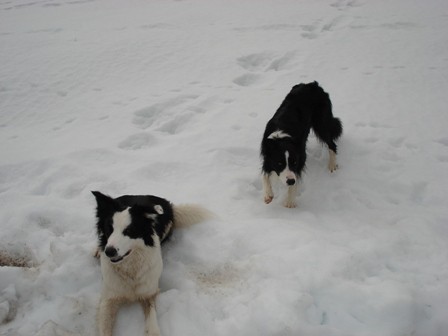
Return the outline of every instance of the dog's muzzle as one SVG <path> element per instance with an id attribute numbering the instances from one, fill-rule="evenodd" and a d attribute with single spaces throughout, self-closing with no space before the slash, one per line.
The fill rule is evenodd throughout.
<path id="1" fill-rule="evenodd" d="M 116 248 L 110 246 L 106 248 L 104 252 L 105 252 L 106 256 L 109 258 L 112 263 L 116 263 L 122 260 L 126 257 L 131 253 L 131 250 L 130 250 L 123 255 L 122 256 L 118 255 L 118 252 Z"/>

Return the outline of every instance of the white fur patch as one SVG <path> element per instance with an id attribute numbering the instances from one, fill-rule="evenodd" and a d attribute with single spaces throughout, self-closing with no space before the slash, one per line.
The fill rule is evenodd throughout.
<path id="1" fill-rule="evenodd" d="M 281 183 L 287 184 L 287 181 L 292 179 L 295 180 L 296 180 L 296 176 L 293 171 L 290 170 L 288 162 L 289 156 L 289 152 L 287 151 L 285 151 L 285 155 L 286 163 L 285 169 L 279 174 L 279 179 L 283 182 Z M 296 182 L 297 184 L 297 181 Z"/>
<path id="2" fill-rule="evenodd" d="M 268 136 L 268 139 L 274 139 L 272 140 L 286 138 L 292 136 L 282 130 L 278 130 L 276 131 L 275 131 Z"/>
<path id="3" fill-rule="evenodd" d="M 149 219 L 156 220 L 157 220 L 158 215 L 156 214 L 149 214 L 145 213 L 144 216 Z"/>
<path id="4" fill-rule="evenodd" d="M 129 212 L 129 207 L 127 209 L 121 212 L 116 212 L 112 218 L 113 231 L 108 240 L 105 248 L 112 247 L 116 249 L 119 257 L 123 256 L 131 250 L 133 244 L 132 239 L 122 233 L 129 225 L 131 222 L 131 216 Z"/>
<path id="5" fill-rule="evenodd" d="M 155 205 L 154 208 L 157 213 L 161 215 L 164 213 L 163 207 L 160 205 Z"/>
<path id="6" fill-rule="evenodd" d="M 158 216 L 164 214 L 164 210 L 162 206 L 160 205 L 155 205 L 154 208 L 157 214 L 145 214 L 145 217 L 150 219 L 157 220 Z"/>

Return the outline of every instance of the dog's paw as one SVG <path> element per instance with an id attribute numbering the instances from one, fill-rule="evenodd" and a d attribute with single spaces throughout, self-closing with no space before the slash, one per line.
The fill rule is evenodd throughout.
<path id="1" fill-rule="evenodd" d="M 157 329 L 159 328 L 150 328 L 150 330 L 145 330 L 145 335 L 148 336 L 161 336 L 161 334 L 159 330 Z"/>
<path id="2" fill-rule="evenodd" d="M 285 206 L 283 207 L 290 208 L 296 208 L 297 206 L 296 202 L 293 200 L 285 200 L 283 204 Z"/>
<path id="3" fill-rule="evenodd" d="M 264 202 L 267 204 L 271 203 L 274 197 L 273 195 L 265 195 L 264 198 Z"/>
<path id="4" fill-rule="evenodd" d="M 334 163 L 329 163 L 328 168 L 330 172 L 331 173 L 332 173 L 338 169 L 339 168 L 338 164 Z"/>

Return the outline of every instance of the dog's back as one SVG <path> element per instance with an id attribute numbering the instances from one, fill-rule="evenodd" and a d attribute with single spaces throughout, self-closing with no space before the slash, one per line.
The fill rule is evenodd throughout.
<path id="1" fill-rule="evenodd" d="M 295 85 L 287 95 L 278 109 L 267 125 L 263 138 L 265 139 L 276 130 L 281 130 L 290 135 L 298 141 L 306 141 L 311 127 L 320 140 L 328 145 L 328 147 L 336 153 L 337 150 L 334 142 L 342 133 L 342 125 L 339 119 L 334 117 L 332 111 L 332 104 L 329 95 L 319 85 L 315 80 L 313 83 Z"/>

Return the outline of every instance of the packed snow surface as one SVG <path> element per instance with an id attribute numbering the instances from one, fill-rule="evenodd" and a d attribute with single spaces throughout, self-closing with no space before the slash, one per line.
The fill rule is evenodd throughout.
<path id="1" fill-rule="evenodd" d="M 157 304 L 157 316 L 163 336 L 243 335 L 248 336 L 443 336 L 448 334 L 448 107 L 448 2 L 444 0 L 246 0 L 124 1 L 112 0 L 0 0 L 0 262 L 0 336 L 87 336 L 96 334 L 95 317 L 101 283 L 99 264 L 92 254 L 96 245 L 93 189 L 115 197 L 124 194 L 153 194 L 177 203 L 199 203 L 215 213 L 217 218 L 176 233 L 164 247 L 164 267 Z M 344 133 L 339 142 L 338 170 L 331 175 L 327 170 L 328 151 L 311 135 L 308 142 L 307 170 L 302 179 L 297 209 L 285 209 L 281 203 L 286 189 L 278 185 L 273 203 L 264 205 L 260 175 L 259 145 L 265 125 L 294 84 L 316 80 L 331 96 L 335 115 L 343 121 Z M 143 312 L 136 303 L 120 309 L 114 335 L 144 335 Z"/>

